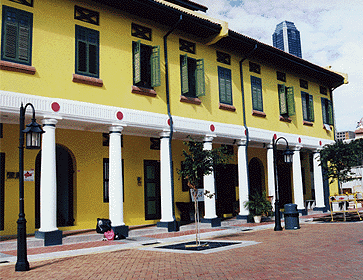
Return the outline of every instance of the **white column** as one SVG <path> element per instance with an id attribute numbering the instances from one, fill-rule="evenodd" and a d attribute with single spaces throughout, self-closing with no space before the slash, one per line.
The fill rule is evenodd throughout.
<path id="1" fill-rule="evenodd" d="M 320 152 L 315 150 L 313 160 L 314 177 L 315 197 L 315 207 L 318 208 L 323 208 L 325 207 L 324 200 L 324 192 L 323 183 L 322 170 L 320 165 L 319 167 L 320 159 Z"/>
<path id="2" fill-rule="evenodd" d="M 239 190 L 239 207 L 240 209 L 239 216 L 246 217 L 248 216 L 249 212 L 244 206 L 244 203 L 249 200 L 248 178 L 247 173 L 248 175 L 248 167 L 246 159 L 246 140 L 242 140 L 237 143 L 238 147 L 238 168 Z"/>
<path id="3" fill-rule="evenodd" d="M 268 196 L 270 196 L 273 198 L 271 202 L 272 204 L 273 209 L 275 205 L 275 183 L 274 172 L 275 174 L 274 165 L 273 144 L 268 144 L 267 147 L 267 161 L 268 187 Z"/>
<path id="4" fill-rule="evenodd" d="M 204 199 L 205 213 L 204 219 L 213 219 L 217 218 L 216 212 L 215 195 L 214 195 L 210 198 L 204 195 Z M 214 172 L 212 172 L 212 173 L 206 176 L 205 175 L 203 179 L 204 185 L 204 192 L 208 192 L 211 194 L 215 194 L 215 183 Z M 209 136 L 207 135 L 204 139 L 204 147 L 203 145 L 204 150 L 212 150 L 212 142 L 214 137 L 213 136 Z"/>
<path id="5" fill-rule="evenodd" d="M 120 126 L 115 126 L 109 128 L 109 218 L 112 224 L 112 227 L 116 227 L 125 225 L 123 217 L 123 191 L 122 168 L 121 138 L 121 133 L 124 127 Z"/>
<path id="6" fill-rule="evenodd" d="M 161 218 L 160 222 L 174 222 L 173 215 L 173 209 L 172 202 L 173 204 L 172 195 L 171 181 L 170 166 L 170 160 L 169 145 L 170 131 L 163 131 L 160 136 L 161 136 L 160 141 L 160 159 L 161 193 Z"/>
<path id="7" fill-rule="evenodd" d="M 293 171 L 293 178 L 294 198 L 294 203 L 297 204 L 297 209 L 301 210 L 305 209 L 304 204 L 303 188 L 302 179 L 301 162 L 300 158 L 300 154 L 301 146 L 297 146 L 294 148 L 293 161 L 292 167 Z"/>
<path id="8" fill-rule="evenodd" d="M 42 119 L 44 133 L 42 135 L 41 167 L 40 190 L 40 232 L 50 232 L 58 230 L 57 225 L 57 194 L 56 161 L 56 151 L 55 132 L 57 120 L 53 119 Z"/>

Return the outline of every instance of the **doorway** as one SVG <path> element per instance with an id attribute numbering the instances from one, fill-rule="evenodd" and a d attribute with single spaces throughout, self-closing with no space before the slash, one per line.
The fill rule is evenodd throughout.
<path id="1" fill-rule="evenodd" d="M 291 164 L 288 164 L 284 162 L 284 158 L 283 153 L 282 151 L 277 151 L 277 155 L 276 157 L 277 163 L 277 167 L 279 198 L 279 204 L 280 208 L 284 208 L 284 205 L 287 204 L 292 203 L 292 195 L 291 168 L 292 170 Z"/>
<path id="2" fill-rule="evenodd" d="M 217 165 L 215 168 L 215 176 L 216 198 L 216 211 L 218 217 L 223 217 L 223 214 L 234 214 L 235 207 L 236 203 L 236 187 L 238 184 L 238 170 L 237 165 L 233 164 L 227 164 L 225 165 Z"/>
<path id="3" fill-rule="evenodd" d="M 56 145 L 56 161 L 57 195 L 57 227 L 74 226 L 74 182 L 75 162 L 71 152 L 65 147 L 60 145 Z M 36 158 L 35 169 L 35 228 L 40 228 L 40 187 L 41 165 L 41 152 L 39 152 Z"/>
<path id="4" fill-rule="evenodd" d="M 155 160 L 144 160 L 144 186 L 145 208 L 145 220 L 152 220 L 161 219 L 161 207 L 160 184 L 160 162 Z"/>
<path id="5" fill-rule="evenodd" d="M 260 159 L 259 159 L 255 157 L 250 160 L 248 168 L 249 168 L 249 187 L 250 185 L 249 194 L 249 199 L 252 199 L 252 196 L 258 195 L 262 195 L 262 192 L 265 188 L 264 171 L 263 164 Z"/>

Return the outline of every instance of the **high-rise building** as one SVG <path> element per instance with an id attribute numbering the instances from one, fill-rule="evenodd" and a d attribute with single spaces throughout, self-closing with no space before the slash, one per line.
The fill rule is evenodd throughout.
<path id="1" fill-rule="evenodd" d="M 272 36 L 273 40 L 273 46 L 284 51 L 294 55 L 298 57 L 302 58 L 301 45 L 300 37 L 300 33 L 295 26 L 293 22 L 285 21 L 282 22 L 278 24 L 277 23 L 276 29 Z"/>
<path id="2" fill-rule="evenodd" d="M 354 139 L 356 136 L 355 132 L 351 131 L 344 131 L 340 132 L 337 132 L 336 135 L 336 139 L 337 141 L 341 140 L 341 141 L 350 139 Z"/>

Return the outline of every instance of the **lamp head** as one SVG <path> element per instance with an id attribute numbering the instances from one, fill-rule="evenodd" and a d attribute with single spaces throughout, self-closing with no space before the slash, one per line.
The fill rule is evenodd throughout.
<path id="1" fill-rule="evenodd" d="M 26 135 L 26 149 L 40 149 L 41 147 L 41 134 L 44 133 L 43 128 L 42 130 L 40 123 L 39 125 L 33 117 L 31 123 L 29 123 L 23 131 Z"/>

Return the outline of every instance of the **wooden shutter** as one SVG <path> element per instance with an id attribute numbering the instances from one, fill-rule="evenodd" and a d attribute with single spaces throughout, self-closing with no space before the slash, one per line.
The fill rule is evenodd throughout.
<path id="1" fill-rule="evenodd" d="M 313 97 L 312 95 L 308 95 L 309 98 L 308 103 L 308 113 L 309 121 L 314 122 L 314 106 Z"/>
<path id="2" fill-rule="evenodd" d="M 253 110 L 261 111 L 262 113 L 263 109 L 262 90 L 262 86 L 261 79 L 256 77 L 251 76 L 252 98 L 253 106 Z"/>
<path id="3" fill-rule="evenodd" d="M 218 72 L 219 86 L 219 90 L 220 102 L 222 103 L 226 103 L 226 92 L 225 77 L 224 68 L 220 67 L 218 67 Z"/>
<path id="4" fill-rule="evenodd" d="M 181 82 L 182 94 L 186 94 L 189 92 L 188 79 L 188 59 L 187 55 L 183 55 L 182 57 L 181 55 Z"/>
<path id="5" fill-rule="evenodd" d="M 323 120 L 323 124 L 327 124 L 327 116 L 326 101 L 328 99 L 322 98 L 321 98 L 322 114 Z"/>
<path id="6" fill-rule="evenodd" d="M 301 93 L 302 104 L 303 120 L 307 121 L 309 120 L 308 113 L 308 104 L 307 106 L 308 102 L 307 99 L 308 95 L 306 93 L 302 92 Z"/>
<path id="7" fill-rule="evenodd" d="M 233 104 L 232 95 L 232 87 L 231 70 L 229 69 L 225 69 L 225 78 L 226 100 L 226 104 L 232 105 Z"/>
<path id="8" fill-rule="evenodd" d="M 200 59 L 196 61 L 196 76 L 195 74 L 196 80 L 196 97 L 205 96 L 205 86 L 204 67 L 204 59 Z"/>
<path id="9" fill-rule="evenodd" d="M 288 114 L 288 110 L 286 102 L 286 87 L 283 85 L 279 84 L 278 87 L 279 102 L 280 110 L 280 115 L 284 115 Z"/>
<path id="10" fill-rule="evenodd" d="M 294 88 L 292 87 L 287 87 L 286 90 L 286 96 L 288 111 L 288 115 L 291 116 L 295 115 L 295 105 L 294 92 Z"/>
<path id="11" fill-rule="evenodd" d="M 140 82 L 141 82 L 141 44 L 140 40 L 136 42 L 134 42 L 133 47 L 134 45 L 133 52 L 133 58 L 134 78 L 134 85 L 135 85 Z"/>
<path id="12" fill-rule="evenodd" d="M 160 64 L 160 47 L 158 46 L 154 46 L 152 47 L 151 62 L 151 85 L 152 87 L 156 87 L 161 85 Z"/>
<path id="13" fill-rule="evenodd" d="M 328 123 L 329 125 L 333 125 L 334 124 L 333 115 L 333 106 L 332 101 L 328 100 L 327 101 L 327 109 Z"/>
<path id="14" fill-rule="evenodd" d="M 32 30 L 32 14 L 27 12 L 4 6 L 3 15 L 4 26 L 3 33 L 4 31 L 3 40 L 2 58 L 16 63 L 20 63 L 28 65 L 32 64 L 31 63 L 31 52 Z"/>

